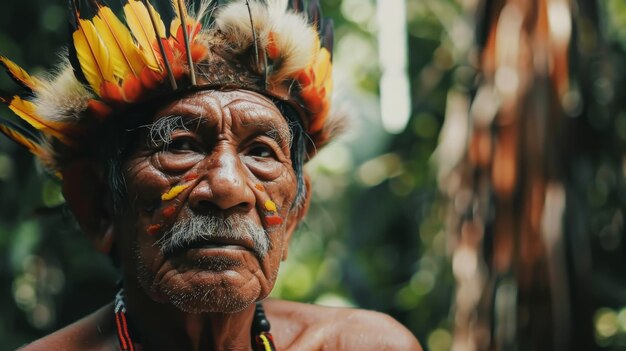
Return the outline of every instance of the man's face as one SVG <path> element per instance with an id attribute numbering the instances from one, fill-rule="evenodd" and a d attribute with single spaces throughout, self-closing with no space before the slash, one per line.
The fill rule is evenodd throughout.
<path id="1" fill-rule="evenodd" d="M 122 167 L 127 189 L 127 203 L 115 218 L 118 246 L 127 283 L 138 284 L 153 300 L 173 304 L 185 312 L 235 312 L 268 295 L 274 284 L 279 266 L 292 230 L 298 219 L 291 207 L 296 196 L 297 182 L 290 158 L 290 134 L 287 122 L 273 103 L 261 95 L 245 91 L 201 91 L 177 100 L 157 112 L 151 125 L 142 127 L 140 141 Z"/>

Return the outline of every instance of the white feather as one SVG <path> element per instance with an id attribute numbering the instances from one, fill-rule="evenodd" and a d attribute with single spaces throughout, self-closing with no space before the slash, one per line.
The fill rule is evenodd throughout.
<path id="1" fill-rule="evenodd" d="M 282 13 L 285 13 L 287 9 L 288 4 L 288 0 L 267 0 L 267 6 L 270 12 L 279 11 Z"/>
<path id="2" fill-rule="evenodd" d="M 200 5 L 197 12 L 192 14 L 193 17 L 196 21 L 201 22 L 206 15 L 212 15 L 207 13 L 209 9 L 212 2 L 212 0 L 201 0 Z M 193 11 L 188 12 L 191 14 L 192 12 Z"/>
<path id="3" fill-rule="evenodd" d="M 252 29 L 250 23 L 250 18 L 248 14 L 248 9 L 244 2 L 239 1 L 231 3 L 219 10 L 215 23 L 217 29 L 220 30 L 231 48 L 236 53 L 240 53 L 244 51 L 253 44 L 253 40 Z M 258 35 L 260 30 L 264 25 L 264 19 L 267 18 L 267 8 L 254 1 L 250 1 L 250 6 L 253 17 L 253 21 Z"/>
<path id="4" fill-rule="evenodd" d="M 61 55 L 63 58 L 56 71 L 52 76 L 41 78 L 42 82 L 42 88 L 37 93 L 33 102 L 37 107 L 37 111 L 40 116 L 45 119 L 56 121 L 70 122 L 75 123 L 81 118 L 80 114 L 86 110 L 88 100 L 94 97 L 76 78 L 72 67 L 67 59 L 67 55 Z"/>
<path id="5" fill-rule="evenodd" d="M 296 73 L 312 65 L 316 49 L 317 33 L 308 23 L 304 15 L 286 11 L 287 7 L 287 0 L 269 0 L 267 5 L 257 1 L 250 1 L 250 5 L 254 24 L 259 43 L 265 48 L 268 44 L 269 32 L 273 33 L 275 42 L 279 50 L 280 61 L 271 74 L 270 79 L 275 82 L 290 78 Z M 221 9 L 216 18 L 216 25 L 232 48 L 235 53 L 241 53 L 254 44 L 248 11 L 244 1 L 237 1 L 230 4 Z"/>
<path id="6" fill-rule="evenodd" d="M 274 11 L 270 20 L 272 24 L 271 30 L 274 34 L 274 39 L 279 50 L 279 54 L 282 60 L 280 65 L 273 75 L 272 79 L 281 80 L 290 77 L 294 74 L 312 65 L 317 48 L 314 46 L 318 43 L 317 36 L 317 32 L 307 23 L 306 19 L 302 16 L 291 13 L 280 15 Z"/>

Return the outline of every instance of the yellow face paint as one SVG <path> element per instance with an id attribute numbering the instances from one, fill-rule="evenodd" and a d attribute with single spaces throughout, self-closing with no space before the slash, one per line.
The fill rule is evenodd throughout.
<path id="1" fill-rule="evenodd" d="M 264 205 L 266 210 L 273 212 L 277 212 L 277 208 L 275 203 L 273 201 L 269 200 L 267 200 Z"/>
<path id="2" fill-rule="evenodd" d="M 161 198 L 163 201 L 167 201 L 172 199 L 179 195 L 180 193 L 189 187 L 189 185 L 179 185 L 173 187 L 167 192 L 163 194 Z"/>

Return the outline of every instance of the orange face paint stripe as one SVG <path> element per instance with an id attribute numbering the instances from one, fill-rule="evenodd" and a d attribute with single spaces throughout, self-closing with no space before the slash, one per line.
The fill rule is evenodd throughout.
<path id="1" fill-rule="evenodd" d="M 166 208 L 162 211 L 162 215 L 167 218 L 171 217 L 176 211 L 177 207 L 173 205 Z"/>
<path id="2" fill-rule="evenodd" d="M 185 175 L 183 179 L 186 181 L 192 181 L 198 179 L 199 175 L 195 173 L 192 173 Z"/>
<path id="3" fill-rule="evenodd" d="M 283 219 L 279 216 L 275 215 L 270 215 L 265 217 L 267 224 L 271 226 L 279 225 L 283 223 Z"/>
<path id="4" fill-rule="evenodd" d="M 162 227 L 162 225 L 160 224 L 153 224 L 155 225 L 150 225 L 147 230 L 147 233 L 150 235 L 154 235 L 158 233 Z"/>
<path id="5" fill-rule="evenodd" d="M 188 185 L 179 185 L 173 187 L 167 192 L 162 195 L 161 199 L 164 201 L 172 200 L 182 192 L 190 186 Z"/>
<path id="6" fill-rule="evenodd" d="M 264 186 L 260 184 L 256 184 L 255 187 L 256 189 L 260 191 L 265 192 L 265 190 Z"/>

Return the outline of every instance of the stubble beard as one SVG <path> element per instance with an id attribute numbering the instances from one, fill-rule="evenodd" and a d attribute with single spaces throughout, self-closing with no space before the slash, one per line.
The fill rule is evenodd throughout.
<path id="1" fill-rule="evenodd" d="M 187 313 L 199 313 L 210 312 L 233 313 L 241 311 L 256 301 L 259 297 L 261 290 L 260 285 L 250 285 L 244 289 L 240 286 L 234 286 L 223 281 L 213 282 L 203 282 L 191 284 L 158 284 L 155 273 L 150 270 L 147 260 L 143 256 L 136 239 L 133 250 L 134 265 L 137 269 L 137 279 L 141 287 L 147 292 L 155 293 L 165 298 L 162 302 L 171 304 L 180 310 Z M 214 216 L 193 215 L 175 223 L 155 244 L 163 254 L 182 248 L 197 240 L 203 240 L 214 238 L 249 239 L 253 243 L 255 252 L 260 263 L 265 259 L 271 247 L 268 234 L 265 230 L 249 219 L 243 216 L 233 215 L 225 219 Z M 238 267 L 242 262 L 229 257 L 218 256 L 214 257 L 201 257 L 193 260 L 190 264 L 195 269 L 211 272 L 218 272 Z M 278 267 L 271 273 L 271 279 L 275 280 L 278 272 Z"/>

